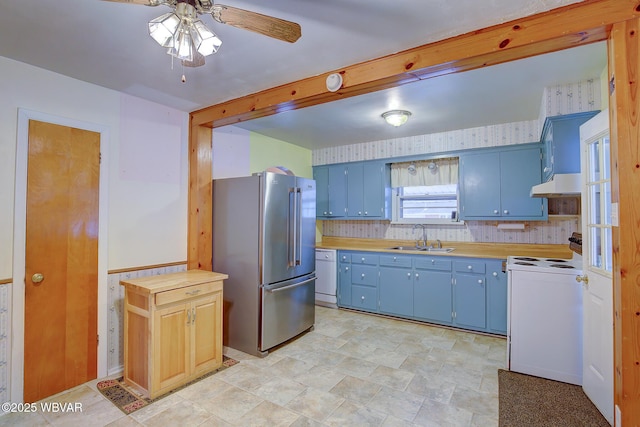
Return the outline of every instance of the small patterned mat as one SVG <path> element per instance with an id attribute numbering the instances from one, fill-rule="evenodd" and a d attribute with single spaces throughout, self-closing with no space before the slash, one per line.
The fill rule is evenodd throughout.
<path id="1" fill-rule="evenodd" d="M 223 355 L 223 362 L 221 367 L 214 371 L 208 373 L 185 384 L 169 392 L 154 399 L 150 399 L 140 395 L 137 391 L 125 383 L 122 376 L 116 379 L 101 381 L 96 384 L 99 391 L 125 414 L 130 414 L 141 408 L 146 406 L 199 381 L 240 362 Z"/>

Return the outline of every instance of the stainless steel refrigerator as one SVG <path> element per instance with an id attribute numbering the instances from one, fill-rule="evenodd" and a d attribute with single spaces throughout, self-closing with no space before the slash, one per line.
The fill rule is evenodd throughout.
<path id="1" fill-rule="evenodd" d="M 272 348 L 313 327 L 315 319 L 315 207 L 316 189 L 315 180 L 269 172 L 265 172 L 246 177 L 213 180 L 213 270 L 229 274 L 224 286 L 224 345 L 253 355 L 264 356 Z"/>

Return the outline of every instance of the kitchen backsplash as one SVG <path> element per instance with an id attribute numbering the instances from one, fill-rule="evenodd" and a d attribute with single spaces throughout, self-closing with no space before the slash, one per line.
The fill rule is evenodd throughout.
<path id="1" fill-rule="evenodd" d="M 545 88 L 541 102 L 539 119 L 528 121 L 493 125 L 410 137 L 384 140 L 326 148 L 312 151 L 312 161 L 314 166 L 318 165 L 435 153 L 466 149 L 528 143 L 540 140 L 541 132 L 545 117 L 601 109 L 600 78 L 594 78 L 575 83 L 554 86 Z M 555 217 L 546 222 L 529 222 L 524 230 L 510 231 L 498 230 L 495 222 L 481 221 L 469 221 L 463 226 L 429 226 L 429 238 L 446 241 L 535 243 L 544 244 L 564 244 L 573 231 L 580 231 L 578 217 Z M 322 234 L 326 236 L 368 238 L 378 238 L 408 240 L 415 237 L 411 231 L 411 226 L 397 225 L 379 221 L 323 221 Z"/>
<path id="2" fill-rule="evenodd" d="M 531 244 L 565 244 L 573 231 L 579 231 L 579 217 L 552 217 L 548 222 L 538 221 L 525 222 L 524 230 L 498 230 L 496 222 L 484 221 L 468 221 L 461 225 L 425 225 L 429 242 L 437 240 L 450 242 L 485 242 Z M 416 240 L 421 238 L 421 230 L 413 230 L 413 225 L 400 225 L 382 221 L 335 221 L 323 221 L 323 235 L 335 237 L 370 238 L 397 240 Z"/>

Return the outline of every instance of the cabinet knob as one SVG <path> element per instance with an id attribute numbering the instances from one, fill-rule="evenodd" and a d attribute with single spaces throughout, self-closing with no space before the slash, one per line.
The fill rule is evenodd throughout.
<path id="1" fill-rule="evenodd" d="M 416 279 L 419 278 L 419 274 L 417 272 L 415 275 Z"/>
<path id="2" fill-rule="evenodd" d="M 332 211 L 329 211 L 329 215 L 332 215 Z"/>
<path id="3" fill-rule="evenodd" d="M 407 273 L 407 277 L 411 277 L 411 273 Z"/>
<path id="4" fill-rule="evenodd" d="M 435 259 L 431 259 L 431 263 L 434 264 L 435 263 Z"/>
<path id="5" fill-rule="evenodd" d="M 365 262 L 365 258 L 363 256 L 361 259 L 362 262 Z"/>
<path id="6" fill-rule="evenodd" d="M 396 261 L 397 259 L 396 255 L 395 257 L 394 255 L 393 260 Z"/>
<path id="7" fill-rule="evenodd" d="M 543 170 L 544 173 L 545 171 L 545 173 L 550 171 L 550 168 L 549 167 L 545 167 Z"/>
<path id="8" fill-rule="evenodd" d="M 497 278 L 498 274 L 497 272 L 493 272 L 492 274 L 495 278 L 496 276 Z"/>
<path id="9" fill-rule="evenodd" d="M 327 211 L 324 211 L 323 214 L 326 215 L 327 215 Z"/>
<path id="10" fill-rule="evenodd" d="M 359 210 L 358 215 L 362 215 L 362 212 L 360 211 Z"/>
<path id="11" fill-rule="evenodd" d="M 494 210 L 493 213 L 497 215 L 499 212 L 498 210 Z"/>
<path id="12" fill-rule="evenodd" d="M 365 210 L 364 215 L 367 216 L 368 214 L 367 210 L 366 212 Z"/>
<path id="13" fill-rule="evenodd" d="M 478 283 L 481 284 L 483 283 L 483 280 L 482 279 L 478 279 Z"/>
<path id="14" fill-rule="evenodd" d="M 363 274 L 362 272 L 361 277 L 364 278 L 365 276 L 364 272 Z"/>
<path id="15" fill-rule="evenodd" d="M 509 214 L 509 211 L 508 210 L 504 210 L 503 212 L 505 215 Z"/>
<path id="16" fill-rule="evenodd" d="M 346 266 L 345 271 L 349 271 L 349 267 L 347 267 Z"/>
<path id="17" fill-rule="evenodd" d="M 473 269 L 472 265 L 468 265 L 467 268 L 468 270 L 472 270 Z"/>
<path id="18" fill-rule="evenodd" d="M 365 300 L 365 296 L 361 296 L 361 300 L 364 301 Z"/>

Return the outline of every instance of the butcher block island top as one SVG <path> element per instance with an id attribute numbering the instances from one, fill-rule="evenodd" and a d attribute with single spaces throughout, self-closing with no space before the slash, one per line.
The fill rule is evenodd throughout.
<path id="1" fill-rule="evenodd" d="M 222 329 L 223 281 L 229 275 L 208 271 L 190 270 L 183 272 L 123 280 L 119 283 L 125 287 L 124 312 L 124 381 L 144 395 L 153 399 L 222 366 Z"/>
<path id="2" fill-rule="evenodd" d="M 316 247 L 326 249 L 348 250 L 397 253 L 423 254 L 429 256 L 467 257 L 505 259 L 509 256 L 518 256 L 571 259 L 572 255 L 568 244 L 530 244 L 496 243 L 448 242 L 442 241 L 442 247 L 455 248 L 450 252 L 431 252 L 415 250 L 408 250 L 398 251 L 390 248 L 397 246 L 413 247 L 416 241 L 377 239 L 323 237 L 322 241 L 316 243 Z M 435 242 L 430 240 L 429 244 Z"/>

